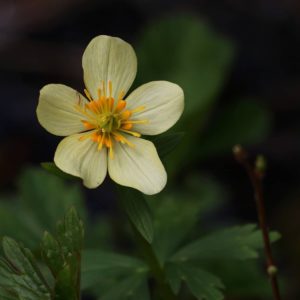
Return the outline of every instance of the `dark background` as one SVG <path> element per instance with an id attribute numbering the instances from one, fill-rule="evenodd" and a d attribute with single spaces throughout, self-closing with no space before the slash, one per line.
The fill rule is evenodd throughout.
<path id="1" fill-rule="evenodd" d="M 276 252 L 283 275 L 288 281 L 288 294 L 295 295 L 300 277 L 300 217 L 300 79 L 300 2 L 295 0 L 282 1 L 278 0 L 244 1 L 226 0 L 222 1 L 145 1 L 131 0 L 124 1 L 44 0 L 2 1 L 0 3 L 0 88 L 1 92 L 0 127 L 0 186 L 3 191 L 13 190 L 15 181 L 24 166 L 51 160 L 57 144 L 60 139 L 45 132 L 38 123 L 35 113 L 40 88 L 48 83 L 63 83 L 79 90 L 83 89 L 81 65 L 81 56 L 88 42 L 96 35 L 103 34 L 118 36 L 129 42 L 135 47 L 147 26 L 152 23 L 177 14 L 190 14 L 207 24 L 217 34 L 231 41 L 235 46 L 235 53 L 231 66 L 218 97 L 218 102 L 210 113 L 210 124 L 217 123 L 221 114 L 239 97 L 248 97 L 256 99 L 269 113 L 271 121 L 270 128 L 262 138 L 248 145 L 249 152 L 254 156 L 258 153 L 263 153 L 268 159 L 268 168 L 266 180 L 266 204 L 270 226 L 282 233 L 283 237 L 277 247 Z M 251 188 L 246 176 L 240 167 L 234 160 L 229 148 L 224 151 L 186 165 L 184 170 L 197 169 L 216 178 L 225 185 L 230 192 L 230 200 L 224 208 L 216 217 L 226 220 L 233 218 L 246 222 L 255 222 L 256 218 Z M 105 209 L 110 206 L 109 201 L 114 197 L 109 194 L 110 181 L 107 180 L 104 187 L 108 199 L 101 204 L 95 202 L 99 192 L 93 191 L 89 193 L 89 204 L 92 209 Z M 181 36 L 180 43 L 185 40 Z M 186 95 L 186 103 L 190 99 Z"/>

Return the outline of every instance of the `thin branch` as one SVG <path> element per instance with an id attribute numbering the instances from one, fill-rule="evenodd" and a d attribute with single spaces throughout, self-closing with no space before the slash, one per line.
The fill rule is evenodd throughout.
<path id="1" fill-rule="evenodd" d="M 262 181 L 265 173 L 265 161 L 262 156 L 258 156 L 254 167 L 251 165 L 248 158 L 248 153 L 240 145 L 236 145 L 233 149 L 233 152 L 236 159 L 245 169 L 252 184 L 254 192 L 254 196 L 256 204 L 258 217 L 259 225 L 261 229 L 263 238 L 265 257 L 266 255 L 267 272 L 272 286 L 273 296 L 275 300 L 281 300 L 278 282 L 277 277 L 277 268 L 275 264 L 273 259 L 271 245 L 269 235 L 267 222 L 265 212 L 264 198 Z"/>

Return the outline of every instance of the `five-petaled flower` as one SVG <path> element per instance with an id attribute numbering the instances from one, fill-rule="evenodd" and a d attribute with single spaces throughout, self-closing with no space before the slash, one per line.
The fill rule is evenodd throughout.
<path id="1" fill-rule="evenodd" d="M 85 96 L 70 87 L 59 84 L 49 84 L 41 89 L 37 113 L 39 122 L 46 130 L 55 135 L 66 136 L 59 144 L 55 153 L 54 161 L 59 168 L 65 172 L 82 178 L 86 187 L 95 188 L 101 184 L 108 173 L 113 180 L 121 185 L 127 186 L 137 189 L 146 194 L 154 194 L 160 192 L 165 186 L 167 179 L 167 175 L 153 143 L 142 138 L 141 135 L 154 135 L 159 134 L 167 130 L 176 123 L 183 111 L 184 103 L 184 97 L 182 89 L 176 84 L 165 81 L 153 81 L 141 86 L 124 98 L 136 75 L 137 67 L 137 59 L 133 49 L 128 43 L 118 38 L 101 35 L 95 38 L 88 45 L 83 55 L 82 62 L 85 86 Z"/>

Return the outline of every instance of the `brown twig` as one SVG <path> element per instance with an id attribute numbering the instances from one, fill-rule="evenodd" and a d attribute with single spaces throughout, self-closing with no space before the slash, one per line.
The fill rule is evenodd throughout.
<path id="1" fill-rule="evenodd" d="M 237 161 L 244 167 L 251 181 L 254 191 L 254 196 L 257 208 L 257 210 L 259 225 L 261 229 L 263 238 L 265 255 L 266 256 L 267 272 L 272 286 L 273 296 L 275 300 L 281 300 L 277 277 L 277 268 L 275 264 L 273 259 L 266 218 L 265 211 L 263 189 L 262 183 L 265 171 L 265 162 L 263 156 L 258 156 L 254 168 L 250 163 L 248 159 L 248 153 L 240 145 L 236 145 L 233 149 L 233 152 Z"/>

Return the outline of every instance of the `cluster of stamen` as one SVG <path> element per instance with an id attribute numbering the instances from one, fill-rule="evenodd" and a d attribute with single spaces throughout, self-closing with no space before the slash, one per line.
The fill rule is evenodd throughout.
<path id="1" fill-rule="evenodd" d="M 99 152 L 105 146 L 109 151 L 110 158 L 113 158 L 114 154 L 113 148 L 115 142 L 119 142 L 123 144 L 126 144 L 131 147 L 135 147 L 126 137 L 127 134 L 137 137 L 141 137 L 141 134 L 132 130 L 135 124 L 140 124 L 147 123 L 147 120 L 133 120 L 132 117 L 135 113 L 139 112 L 145 109 L 144 105 L 131 110 L 126 109 L 126 101 L 123 99 L 125 95 L 124 91 L 120 92 L 117 99 L 114 99 L 112 95 L 112 82 L 108 80 L 108 94 L 106 90 L 106 85 L 103 80 L 100 88 L 98 90 L 98 99 L 93 99 L 88 91 L 84 90 L 89 102 L 84 105 L 79 94 L 79 99 L 76 108 L 85 118 L 81 120 L 86 130 L 90 132 L 80 137 L 81 141 L 89 138 L 98 144 L 97 148 Z"/>

